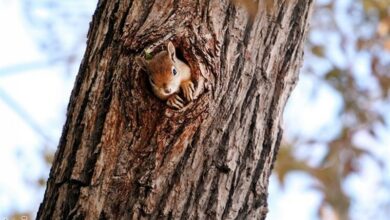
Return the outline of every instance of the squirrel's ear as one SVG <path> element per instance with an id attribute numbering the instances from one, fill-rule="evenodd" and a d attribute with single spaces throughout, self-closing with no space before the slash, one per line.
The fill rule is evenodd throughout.
<path id="1" fill-rule="evenodd" d="M 140 69 L 147 70 L 147 66 L 148 64 L 146 60 L 144 58 L 140 57 L 136 57 L 136 63 L 142 68 Z"/>
<path id="2" fill-rule="evenodd" d="M 169 55 L 173 62 L 174 60 L 175 62 L 176 57 L 175 52 L 175 48 L 172 42 L 170 41 L 169 41 L 167 46 Z"/>

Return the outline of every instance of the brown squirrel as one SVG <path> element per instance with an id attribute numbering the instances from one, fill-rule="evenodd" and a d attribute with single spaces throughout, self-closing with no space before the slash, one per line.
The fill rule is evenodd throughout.
<path id="1" fill-rule="evenodd" d="M 166 101 L 167 105 L 174 108 L 179 109 L 184 108 L 184 101 L 178 94 L 181 89 L 185 99 L 189 102 L 195 99 L 201 91 L 200 84 L 204 82 L 198 83 L 198 88 L 195 90 L 194 84 L 191 80 L 191 71 L 189 66 L 177 58 L 174 45 L 170 40 L 167 45 L 167 51 L 162 51 L 156 54 L 150 61 L 140 57 L 136 57 L 136 61 L 141 68 L 147 72 L 150 84 L 155 95 L 162 100 Z"/>

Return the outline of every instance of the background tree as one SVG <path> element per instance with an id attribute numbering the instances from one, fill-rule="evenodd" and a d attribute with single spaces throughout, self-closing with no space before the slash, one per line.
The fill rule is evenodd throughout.
<path id="1" fill-rule="evenodd" d="M 322 193 L 319 210 L 320 217 L 327 209 L 340 219 L 385 219 L 389 216 L 390 200 L 382 196 L 390 193 L 390 182 L 388 157 L 389 149 L 388 133 L 390 120 L 389 115 L 390 76 L 389 72 L 390 62 L 390 18 L 389 14 L 390 2 L 386 0 L 340 1 L 332 0 L 317 2 L 306 47 L 305 65 L 302 70 L 301 80 L 310 85 L 302 92 L 307 92 L 307 102 L 300 101 L 302 108 L 295 104 L 292 110 L 287 109 L 293 122 L 287 122 L 287 135 L 283 142 L 276 168 L 277 177 L 283 185 L 286 177 L 294 171 L 308 174 L 312 179 L 311 187 Z M 302 112 L 304 108 L 310 108 L 310 101 L 324 99 L 322 90 L 326 90 L 333 95 L 331 99 L 318 104 L 325 107 L 333 105 L 335 109 L 329 108 L 320 112 L 315 120 L 319 121 L 327 111 L 335 111 L 334 116 L 329 117 L 330 121 L 314 131 L 304 132 L 292 124 L 296 119 L 293 112 Z M 367 197 L 365 191 L 373 188 L 378 189 Z M 364 173 L 377 173 L 381 176 L 368 176 Z M 314 119 L 306 114 L 305 120 Z M 351 183 L 353 179 L 360 184 Z"/>
<path id="2" fill-rule="evenodd" d="M 242 4 L 219 1 L 189 1 L 99 1 L 88 36 L 87 49 L 77 77 L 68 108 L 67 118 L 48 182 L 44 200 L 38 213 L 37 219 L 68 218 L 166 218 L 210 217 L 215 218 L 265 218 L 267 210 L 267 193 L 268 181 L 282 135 L 280 125 L 283 108 L 295 84 L 302 59 L 303 42 L 312 1 L 260 1 L 250 6 L 257 8 L 252 15 Z M 178 46 L 178 50 L 191 67 L 193 74 L 206 77 L 209 89 L 197 100 L 182 111 L 175 111 L 165 106 L 148 91 L 145 76 L 140 75 L 133 59 L 147 47 L 158 46 L 170 38 Z"/>

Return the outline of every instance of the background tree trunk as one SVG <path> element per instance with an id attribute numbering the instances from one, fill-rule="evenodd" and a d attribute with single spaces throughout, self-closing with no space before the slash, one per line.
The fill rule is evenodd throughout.
<path id="1" fill-rule="evenodd" d="M 116 1 L 100 0 L 93 18 L 88 36 L 87 49 L 79 71 L 69 103 L 66 122 L 47 185 L 45 196 L 37 215 L 38 219 L 204 219 L 264 219 L 267 212 L 267 193 L 268 181 L 282 135 L 281 122 L 283 109 L 287 99 L 298 78 L 298 71 L 302 61 L 303 42 L 306 34 L 312 1 L 308 0 L 260 1 L 251 5 L 252 17 L 244 7 L 226 0 L 168 0 L 164 1 L 146 0 L 128 0 Z M 175 111 L 156 98 L 148 86 L 147 79 L 135 63 L 135 57 L 140 55 L 144 49 L 151 46 L 157 52 L 168 39 L 172 40 L 196 76 L 203 75 L 207 80 L 207 89 L 201 96 L 182 111 Z"/>

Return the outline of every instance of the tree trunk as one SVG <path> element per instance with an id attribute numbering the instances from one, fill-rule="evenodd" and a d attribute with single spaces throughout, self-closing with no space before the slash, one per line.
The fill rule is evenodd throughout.
<path id="1" fill-rule="evenodd" d="M 307 30 L 312 0 L 259 1 L 250 5 L 250 10 L 243 5 L 225 0 L 163 0 L 128 0 L 116 1 L 100 0 L 93 18 L 88 35 L 87 49 L 79 71 L 69 103 L 66 121 L 48 181 L 44 198 L 36 219 L 264 219 L 267 212 L 267 190 L 269 178 L 282 135 L 281 123 L 283 109 L 287 99 L 297 81 L 299 68 L 302 62 L 303 43 Z M 177 111 L 168 107 L 153 95 L 148 84 L 147 77 L 135 63 L 135 57 L 141 55 L 144 49 L 150 47 L 158 52 L 168 39 L 172 40 L 178 51 L 189 64 L 194 75 L 206 78 L 206 90 L 183 110 Z"/>

